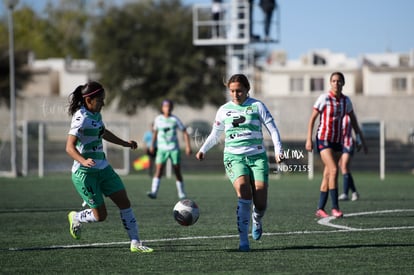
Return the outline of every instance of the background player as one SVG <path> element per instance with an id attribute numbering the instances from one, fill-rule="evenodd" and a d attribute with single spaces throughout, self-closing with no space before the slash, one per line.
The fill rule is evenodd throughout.
<path id="1" fill-rule="evenodd" d="M 166 164 L 169 158 L 171 160 L 172 166 L 176 176 L 176 186 L 179 199 L 183 199 L 187 197 L 184 188 L 184 183 L 180 165 L 181 161 L 181 154 L 177 134 L 177 128 L 183 132 L 185 144 L 186 146 L 185 151 L 187 155 L 191 155 L 192 152 L 190 144 L 190 138 L 184 125 L 178 117 L 172 114 L 173 108 L 173 102 L 170 100 L 164 100 L 161 105 L 161 114 L 155 118 L 153 128 L 154 133 L 153 134 L 152 144 L 150 150 L 151 154 L 155 152 L 155 146 L 157 146 L 156 159 L 155 161 L 156 165 L 156 170 L 152 182 L 151 191 L 147 193 L 149 198 L 156 199 L 160 184 L 162 175 Z"/>

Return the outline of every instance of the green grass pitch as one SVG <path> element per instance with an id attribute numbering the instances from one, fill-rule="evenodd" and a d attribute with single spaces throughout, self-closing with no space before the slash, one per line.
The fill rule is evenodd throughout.
<path id="1" fill-rule="evenodd" d="M 188 197 L 196 201 L 200 209 L 200 218 L 195 225 L 187 227 L 180 226 L 173 219 L 172 210 L 177 198 L 174 179 L 163 178 L 157 200 L 151 200 L 145 196 L 150 187 L 150 178 L 145 174 L 134 174 L 123 178 L 139 224 L 141 239 L 149 246 L 155 249 L 154 253 L 144 254 L 129 253 L 129 241 L 120 221 L 118 209 L 107 199 L 108 217 L 103 223 L 84 224 L 81 241 L 72 239 L 68 230 L 67 213 L 71 210 L 80 210 L 82 202 L 72 186 L 69 174 L 51 175 L 44 178 L 31 177 L 12 179 L 0 178 L 0 274 L 7 274 L 221 274 L 414 274 L 414 175 L 387 175 L 385 180 L 381 181 L 377 174 L 355 173 L 354 178 L 361 197 L 360 201 L 339 203 L 346 217 L 320 224 L 314 215 L 319 195 L 320 175 L 316 174 L 315 179 L 310 182 L 305 174 L 295 173 L 271 177 L 268 208 L 263 222 L 264 234 L 260 241 L 251 240 L 251 253 L 238 253 L 238 239 L 235 214 L 236 198 L 233 188 L 224 174 L 192 174 L 183 171 Z M 340 176 L 339 186 L 342 192 L 342 181 Z"/>

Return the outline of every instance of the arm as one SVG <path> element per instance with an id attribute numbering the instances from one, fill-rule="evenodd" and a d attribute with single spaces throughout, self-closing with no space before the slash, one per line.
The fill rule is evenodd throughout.
<path id="1" fill-rule="evenodd" d="M 185 128 L 185 130 L 183 132 L 184 139 L 186 147 L 186 155 L 191 155 L 192 153 L 192 151 L 190 143 L 190 138 L 188 133 Z"/>
<path id="2" fill-rule="evenodd" d="M 129 147 L 132 149 L 137 149 L 138 146 L 136 141 L 131 140 L 127 141 L 124 140 L 118 137 L 110 131 L 106 129 L 105 130 L 102 137 L 103 137 L 103 139 L 109 142 L 125 147 Z"/>
<path id="3" fill-rule="evenodd" d="M 355 113 L 352 111 L 347 115 L 349 115 L 351 122 L 352 127 L 356 135 L 356 144 L 358 152 L 361 148 L 361 145 L 365 154 L 369 153 L 368 152 L 368 149 L 366 144 L 365 139 L 361 130 L 360 129 Z"/>
<path id="4" fill-rule="evenodd" d="M 275 153 L 275 157 L 276 163 L 278 163 L 282 162 L 283 158 L 283 153 L 282 144 L 280 139 L 280 135 L 277 127 L 273 119 L 267 123 L 265 125 L 271 137 L 274 147 Z"/>
<path id="5" fill-rule="evenodd" d="M 69 156 L 76 161 L 78 161 L 82 166 L 87 167 L 89 168 L 94 166 L 95 165 L 95 161 L 91 158 L 85 159 L 76 148 L 76 144 L 78 139 L 76 136 L 72 135 L 68 135 L 66 145 L 66 151 Z"/>
<path id="6" fill-rule="evenodd" d="M 205 153 L 209 150 L 215 145 L 219 142 L 220 137 L 223 132 L 223 130 L 218 130 L 217 128 L 213 127 L 211 132 L 197 154 L 196 153 L 196 158 L 199 160 L 203 160 L 205 156 Z"/>
<path id="7" fill-rule="evenodd" d="M 311 152 L 313 149 L 313 144 L 312 140 L 314 124 L 317 117 L 318 117 L 319 113 L 317 109 L 313 109 L 311 116 L 309 120 L 308 127 L 307 135 L 306 144 L 305 146 L 307 151 Z"/>
<path id="8" fill-rule="evenodd" d="M 158 130 L 153 130 L 152 136 L 151 147 L 149 149 L 150 153 L 153 154 L 155 153 L 155 151 L 157 140 Z"/>

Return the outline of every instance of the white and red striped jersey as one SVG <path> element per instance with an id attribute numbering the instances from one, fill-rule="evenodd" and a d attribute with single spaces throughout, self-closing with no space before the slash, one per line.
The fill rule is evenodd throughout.
<path id="1" fill-rule="evenodd" d="M 342 141 L 343 147 L 349 150 L 351 149 L 353 145 L 352 128 L 351 121 L 349 115 L 346 114 L 343 118 L 342 129 Z"/>
<path id="2" fill-rule="evenodd" d="M 320 123 L 318 127 L 317 136 L 318 140 L 323 140 L 331 142 L 340 143 L 342 142 L 341 138 L 342 134 L 342 119 L 346 114 L 350 113 L 353 109 L 351 101 L 348 97 L 342 94 L 338 100 L 332 91 L 319 96 L 313 107 L 315 109 L 320 113 Z"/>

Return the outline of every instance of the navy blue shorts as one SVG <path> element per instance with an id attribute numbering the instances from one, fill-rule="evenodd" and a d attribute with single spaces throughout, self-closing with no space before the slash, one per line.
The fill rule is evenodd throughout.
<path id="1" fill-rule="evenodd" d="M 320 152 L 325 149 L 330 148 L 334 151 L 337 152 L 342 152 L 343 150 L 343 148 L 342 143 L 330 142 L 329 141 L 316 139 L 316 145 L 318 152 Z"/>

